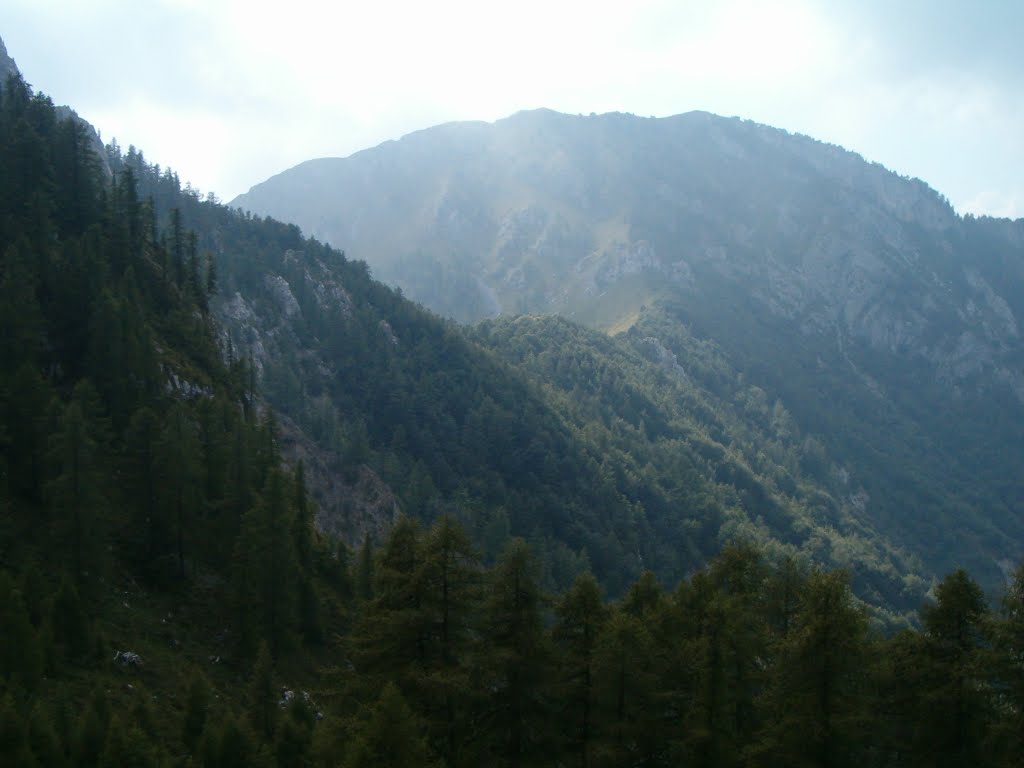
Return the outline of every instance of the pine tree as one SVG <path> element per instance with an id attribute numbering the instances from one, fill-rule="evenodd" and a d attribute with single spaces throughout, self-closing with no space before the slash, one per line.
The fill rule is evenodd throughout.
<path id="1" fill-rule="evenodd" d="M 170 532 L 170 540 L 161 544 L 159 550 L 174 553 L 178 579 L 184 579 L 186 572 L 186 561 L 189 544 L 186 539 L 194 529 L 202 499 L 202 469 L 199 464 L 201 449 L 196 426 L 181 402 L 176 402 L 168 409 L 156 452 L 159 471 L 158 513 L 161 519 L 160 529 Z"/>
<path id="2" fill-rule="evenodd" d="M 543 600 L 536 573 L 536 565 L 525 542 L 518 538 L 512 540 L 492 572 L 483 609 L 480 685 L 489 693 L 481 704 L 482 752 L 478 760 L 494 765 L 518 766 L 538 764 L 550 743 L 549 704 L 545 688 L 551 672 L 551 656 L 542 627 L 541 609 Z"/>
<path id="3" fill-rule="evenodd" d="M 158 761 L 153 749 L 144 733 L 136 727 L 126 727 L 117 715 L 111 718 L 104 747 L 99 760 L 99 768 L 156 768 Z"/>
<path id="4" fill-rule="evenodd" d="M 276 728 L 278 717 L 278 697 L 274 679 L 273 660 L 268 646 L 265 641 L 260 647 L 253 669 L 248 688 L 248 699 L 249 719 L 257 734 L 266 741 L 272 739 Z"/>
<path id="5" fill-rule="evenodd" d="M 314 585 L 313 574 L 314 545 L 313 541 L 314 525 L 313 519 L 314 513 L 313 505 L 307 494 L 303 464 L 300 460 L 296 467 L 293 475 L 294 495 L 294 509 L 292 535 L 298 568 L 297 585 L 296 584 L 299 624 L 303 636 L 307 642 L 319 642 L 322 636 L 319 599 Z"/>
<path id="6" fill-rule="evenodd" d="M 25 723 L 17 710 L 12 696 L 8 693 L 0 701 L 0 757 L 3 757 L 4 764 L 14 766 L 18 768 L 33 768 L 36 764 L 29 745 L 28 730 Z"/>
<path id="7" fill-rule="evenodd" d="M 655 664 L 656 644 L 645 621 L 618 606 L 609 616 L 594 651 L 596 742 L 594 746 L 594 765 L 611 766 L 632 763 L 650 765 L 661 753 L 661 714 L 656 704 L 659 697 Z"/>
<path id="8" fill-rule="evenodd" d="M 998 617 L 993 626 L 993 650 L 994 670 L 1002 690 L 1002 700 L 1001 715 L 995 727 L 994 742 L 1003 761 L 1002 765 L 1011 766 L 1024 752 L 1024 563 L 1015 570 L 1006 593 L 1002 598 Z"/>
<path id="9" fill-rule="evenodd" d="M 266 639 L 274 659 L 290 646 L 296 626 L 296 586 L 299 576 L 292 538 L 294 513 L 286 493 L 286 478 L 280 469 L 274 468 L 269 471 L 261 497 L 243 519 L 234 557 L 233 602 L 238 620 L 240 650 L 247 654 L 254 650 L 259 638 Z"/>
<path id="10" fill-rule="evenodd" d="M 607 621 L 609 612 L 602 600 L 599 584 L 590 572 L 578 576 L 570 590 L 564 595 L 557 608 L 557 621 L 553 630 L 553 637 L 561 653 L 560 657 L 563 661 L 559 677 L 559 699 L 566 703 L 565 723 L 572 727 L 566 741 L 569 751 L 578 755 L 580 765 L 587 768 L 593 764 L 592 754 L 595 737 L 595 666 L 598 641 Z"/>
<path id="11" fill-rule="evenodd" d="M 675 595 L 673 610 L 675 630 L 682 637 L 669 653 L 667 677 L 671 688 L 670 698 L 678 714 L 677 721 L 686 725 L 677 731 L 673 747 L 680 760 L 700 766 L 734 765 L 741 761 L 744 750 L 748 748 L 758 724 L 756 702 L 762 687 L 765 661 L 769 659 L 767 629 L 762 610 L 765 569 L 759 555 L 748 547 L 729 547 L 704 570 L 681 584 Z"/>
<path id="12" fill-rule="evenodd" d="M 992 717 L 990 692 L 981 670 L 982 650 L 988 643 L 988 608 L 980 588 L 964 570 L 958 570 L 946 577 L 935 589 L 935 602 L 924 607 L 920 614 L 924 631 L 923 656 L 919 661 L 923 665 L 924 676 L 919 693 L 918 736 L 915 750 L 924 760 L 938 768 L 988 765 L 991 754 L 985 749 L 986 729 Z"/>
<path id="13" fill-rule="evenodd" d="M 75 730 L 72 754 L 72 764 L 84 766 L 95 766 L 99 764 L 100 758 L 104 751 L 111 717 L 109 704 L 101 691 L 95 690 L 87 707 L 81 714 Z"/>
<path id="14" fill-rule="evenodd" d="M 423 545 L 423 561 L 417 576 L 422 596 L 420 605 L 426 648 L 417 686 L 419 710 L 426 715 L 433 734 L 436 750 L 448 764 L 458 764 L 471 703 L 468 658 L 472 651 L 473 630 L 480 599 L 481 571 L 477 555 L 462 526 L 452 516 L 444 515 L 432 527 Z"/>
<path id="15" fill-rule="evenodd" d="M 185 281 L 186 261 L 186 236 L 181 210 L 176 206 L 170 211 L 170 225 L 169 248 L 168 253 L 169 261 L 166 272 L 167 276 L 175 285 L 182 287 Z"/>
<path id="16" fill-rule="evenodd" d="M 158 501 L 161 484 L 161 472 L 159 464 L 161 432 L 161 420 L 151 408 L 143 407 L 133 413 L 125 435 L 122 465 L 123 471 L 124 496 L 131 510 L 132 530 L 128 538 L 133 545 L 130 551 L 139 552 L 143 567 L 152 571 L 152 567 L 169 535 L 158 508 Z"/>
<path id="17" fill-rule="evenodd" d="M 404 515 L 395 522 L 377 558 L 374 597 L 363 609 L 353 630 L 351 641 L 353 662 L 360 675 L 364 690 L 377 692 L 385 679 L 395 681 L 401 690 L 411 693 L 426 659 L 427 640 L 422 611 L 423 598 L 419 572 L 423 562 L 422 539 L 417 523 Z"/>
<path id="18" fill-rule="evenodd" d="M 32 625 L 21 595 L 8 575 L 0 570 L 0 635 L 3 639 L 0 649 L 0 680 L 27 693 L 34 690 L 42 674 L 44 661 L 35 629 Z"/>
<path id="19" fill-rule="evenodd" d="M 356 569 L 353 578 L 355 590 L 355 595 L 358 601 L 365 603 L 373 599 L 375 578 L 374 569 L 374 559 L 372 538 L 368 532 L 364 537 L 361 545 L 356 563 Z"/>
<path id="20" fill-rule="evenodd" d="M 40 768 L 62 768 L 66 765 L 66 761 L 63 748 L 54 725 L 52 716 L 46 705 L 41 701 L 37 701 L 30 713 L 28 738 L 30 747 L 37 763 Z"/>
<path id="21" fill-rule="evenodd" d="M 434 763 L 423 734 L 423 728 L 419 719 L 406 703 L 397 687 L 392 683 L 386 683 L 376 703 L 368 709 L 353 728 L 346 756 L 342 765 L 346 768 L 406 768 L 410 766 L 423 766 L 427 768 Z"/>
<path id="22" fill-rule="evenodd" d="M 844 572 L 815 572 L 810 576 L 793 629 L 781 643 L 769 695 L 775 705 L 772 710 L 781 715 L 768 721 L 761 732 L 757 751 L 763 763 L 782 766 L 801 765 L 835 768 L 859 765 L 864 761 L 870 700 L 868 666 L 871 651 L 867 635 L 867 619 L 864 610 L 855 604 Z"/>
<path id="23" fill-rule="evenodd" d="M 55 597 L 53 602 L 50 625 L 55 643 L 62 648 L 66 657 L 70 659 L 82 659 L 91 648 L 91 634 L 77 590 L 72 582 L 65 579 Z"/>
<path id="24" fill-rule="evenodd" d="M 63 541 L 70 555 L 70 566 L 77 581 L 81 586 L 89 575 L 96 576 L 105 567 L 106 561 L 103 544 L 105 521 L 101 515 L 106 505 L 100 463 L 100 448 L 96 437 L 103 432 L 94 419 L 87 418 L 88 395 L 73 399 L 63 410 L 59 431 L 51 440 L 51 455 L 58 474 L 49 487 L 50 504 Z M 76 394 L 85 391 L 81 384 L 76 389 Z"/>
<path id="25" fill-rule="evenodd" d="M 301 697 L 295 696 L 278 728 L 274 746 L 274 752 L 278 768 L 304 768 L 309 765 L 309 759 L 312 751 L 315 717 Z"/>
<path id="26" fill-rule="evenodd" d="M 220 732 L 220 737 L 216 752 L 218 768 L 269 768 L 273 763 L 271 756 L 261 746 L 252 730 L 244 720 L 240 718 L 229 717 L 224 724 Z"/>
<path id="27" fill-rule="evenodd" d="M 41 363 L 46 340 L 45 331 L 45 321 L 39 303 L 37 291 L 38 278 L 26 245 L 23 241 L 6 247 L 0 266 L 0 327 L 4 328 L 4 333 L 0 335 L 0 360 L 5 361 L 3 374 L 5 378 L 24 364 L 35 370 Z"/>
<path id="28" fill-rule="evenodd" d="M 208 716 L 210 699 L 210 686 L 205 677 L 200 673 L 194 673 L 188 688 L 182 731 L 182 740 L 189 752 L 194 754 L 198 750 L 203 733 L 206 728 Z"/>

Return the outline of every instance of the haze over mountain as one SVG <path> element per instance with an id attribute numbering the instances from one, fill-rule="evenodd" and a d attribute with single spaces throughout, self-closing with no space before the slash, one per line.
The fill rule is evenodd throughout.
<path id="1" fill-rule="evenodd" d="M 882 614 L 899 619 L 915 608 L 935 573 L 862 515 L 831 468 L 834 461 L 823 446 L 794 428 L 783 405 L 766 403 L 764 392 L 744 384 L 721 354 L 672 325 L 649 337 L 613 340 L 553 318 L 470 330 L 447 323 L 370 278 L 366 265 L 302 236 L 297 226 L 237 214 L 183 186 L 174 171 L 151 164 L 135 146 L 124 151 L 114 143 L 104 149 L 102 176 L 119 180 L 128 199 L 144 200 L 153 248 L 169 248 L 183 264 L 158 267 L 195 291 L 201 279 L 200 253 L 206 254 L 219 289 L 209 302 L 223 352 L 236 377 L 249 370 L 248 398 L 264 397 L 275 413 L 283 452 L 290 461 L 304 461 L 320 529 L 357 546 L 369 536 L 382 538 L 401 511 L 427 521 L 447 512 L 461 518 L 486 556 L 496 557 L 510 536 L 524 535 L 540 557 L 545 585 L 563 589 L 580 570 L 591 569 L 614 595 L 647 568 L 669 581 L 698 568 L 730 541 L 747 540 L 774 554 L 851 567 L 855 589 Z M 176 371 L 171 385 L 190 397 L 201 396 L 204 385 Z M 95 131 L 75 117 L 82 138 L 95 146 Z M 50 108 L 48 99 L 37 97 L 42 111 Z"/>
<path id="2" fill-rule="evenodd" d="M 846 150 L 765 126 L 699 112 L 655 120 L 620 114 L 571 116 L 539 109 L 498 121 L 440 125 L 346 158 L 308 161 L 257 186 L 232 204 L 297 223 L 307 232 L 367 261 L 376 275 L 436 311 L 467 321 L 504 313 L 559 313 L 606 331 L 649 335 L 653 323 L 660 343 L 686 367 L 685 352 L 667 339 L 675 328 L 716 346 L 738 375 L 792 412 L 800 429 L 824 441 L 862 514 L 938 568 L 966 561 L 998 582 L 1000 565 L 1020 555 L 1024 492 L 1016 470 L 1023 455 L 1024 378 L 1020 318 L 1024 317 L 1024 221 L 959 218 L 943 197 L 919 180 L 902 178 Z"/>

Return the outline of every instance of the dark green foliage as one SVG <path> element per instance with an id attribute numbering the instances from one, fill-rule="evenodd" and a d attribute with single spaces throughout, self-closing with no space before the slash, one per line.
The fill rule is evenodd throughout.
<path id="1" fill-rule="evenodd" d="M 595 738 L 595 667 L 598 642 L 608 618 L 608 610 L 602 599 L 600 588 L 592 574 L 586 573 L 578 576 L 572 587 L 563 597 L 557 607 L 557 621 L 553 630 L 553 637 L 565 663 L 560 666 L 558 699 L 564 702 L 565 711 L 560 716 L 572 726 L 566 737 L 566 751 L 577 754 L 579 763 L 585 767 L 591 765 Z"/>
<path id="2" fill-rule="evenodd" d="M 182 741 L 190 753 L 196 753 L 199 747 L 203 733 L 207 726 L 210 704 L 211 693 L 209 683 L 201 673 L 195 673 L 188 688 L 182 732 Z"/>
<path id="3" fill-rule="evenodd" d="M 961 569 L 947 576 L 935 589 L 935 603 L 922 608 L 923 640 L 920 686 L 916 692 L 921 709 L 920 747 L 933 766 L 982 766 L 990 763 L 991 755 L 986 747 L 986 731 L 992 719 L 992 700 L 984 675 L 983 649 L 988 645 L 987 605 L 980 587 Z"/>
<path id="4" fill-rule="evenodd" d="M 364 538 L 358 554 L 358 559 L 356 563 L 354 582 L 355 595 L 357 599 L 364 602 L 372 599 L 374 591 L 374 571 L 372 541 L 368 534 Z"/>
<path id="5" fill-rule="evenodd" d="M 664 744 L 658 739 L 660 714 L 656 704 L 657 689 L 656 685 L 655 642 L 649 627 L 640 619 L 619 608 L 613 611 L 595 647 L 594 663 L 597 734 L 593 764 L 601 766 L 613 766 L 636 759 L 648 762 L 655 760 Z"/>
<path id="6" fill-rule="evenodd" d="M 273 662 L 268 645 L 264 642 L 260 647 L 251 675 L 248 688 L 249 719 L 252 726 L 260 737 L 268 740 L 273 737 L 278 719 L 278 692 L 274 680 Z"/>
<path id="7" fill-rule="evenodd" d="M 28 738 L 28 730 L 25 723 L 15 707 L 14 698 L 9 695 L 0 700 L 0 756 L 4 757 L 5 763 L 20 768 L 32 768 L 35 764 Z"/>
<path id="8" fill-rule="evenodd" d="M 1024 563 L 1015 570 L 1001 604 L 999 614 L 992 627 L 995 673 L 1000 683 L 1004 717 L 1000 719 L 994 739 L 1000 753 L 1007 755 L 1024 755 Z"/>
<path id="9" fill-rule="evenodd" d="M 269 470 L 261 500 L 244 516 L 235 552 L 234 601 L 238 624 L 240 649 L 244 652 L 254 651 L 253 640 L 258 637 L 266 638 L 272 655 L 276 657 L 290 645 L 296 624 L 296 585 L 299 575 L 292 538 L 294 511 L 286 494 L 286 477 L 278 468 Z"/>
<path id="10" fill-rule="evenodd" d="M 342 765 L 346 768 L 405 768 L 409 766 L 431 766 L 432 761 L 419 719 L 409 708 L 395 684 L 388 683 L 383 689 L 377 702 L 365 711 L 353 728 Z"/>
<path id="11" fill-rule="evenodd" d="M 71 760 L 73 764 L 85 766 L 97 766 L 105 749 L 111 718 L 109 703 L 104 695 L 99 690 L 94 692 L 86 708 L 81 712 L 72 737 Z"/>
<path id="12" fill-rule="evenodd" d="M 42 674 L 44 660 L 37 633 L 31 622 L 29 613 L 25 606 L 20 592 L 6 573 L 0 571 L 0 637 L 4 638 L 0 651 L 0 678 L 13 687 L 29 692 L 35 688 Z"/>
<path id="13" fill-rule="evenodd" d="M 79 659 L 86 655 L 91 647 L 90 628 L 77 590 L 72 582 L 65 579 L 60 589 L 56 594 L 53 601 L 50 618 L 50 625 L 53 640 L 68 659 Z"/>
<path id="14" fill-rule="evenodd" d="M 38 765 L 42 768 L 60 768 L 66 764 L 63 746 L 56 730 L 52 717 L 44 704 L 38 701 L 31 712 L 29 722 L 29 745 Z"/>
<path id="15" fill-rule="evenodd" d="M 180 580 L 186 577 L 186 556 L 192 544 L 186 542 L 196 528 L 196 518 L 200 512 L 203 492 L 200 443 L 196 426 L 183 406 L 177 402 L 168 409 L 161 434 L 155 447 L 157 470 L 157 503 L 155 507 L 157 536 L 160 541 L 156 548 L 156 557 L 171 555 L 175 564 L 174 571 Z"/>
<path id="16" fill-rule="evenodd" d="M 363 609 L 351 636 L 352 661 L 370 690 L 378 691 L 381 677 L 393 680 L 408 693 L 415 688 L 419 670 L 426 658 L 426 629 L 423 614 L 423 591 L 418 572 L 423 565 L 421 533 L 413 519 L 403 516 L 395 523 L 376 560 L 374 597 Z"/>
<path id="17" fill-rule="evenodd" d="M 867 621 L 864 611 L 854 603 L 843 572 L 819 573 L 809 576 L 791 631 L 781 638 L 776 649 L 777 668 L 766 695 L 772 714 L 762 728 L 756 748 L 762 760 L 779 765 L 855 766 L 863 763 L 870 736 L 868 725 L 869 677 L 864 674 L 870 663 L 871 646 L 867 638 Z"/>
<path id="18" fill-rule="evenodd" d="M 208 756 L 204 765 L 212 765 L 218 768 L 268 768 L 274 763 L 265 747 L 261 746 L 259 740 L 247 723 L 239 717 L 229 717 L 219 730 L 219 739 L 215 730 L 210 733 L 211 746 L 209 750 L 204 750 L 204 755 Z"/>
<path id="19" fill-rule="evenodd" d="M 484 652 L 480 661 L 480 684 L 487 693 L 481 705 L 482 750 L 480 759 L 490 764 L 514 766 L 538 764 L 552 740 L 548 687 L 553 669 L 549 643 L 542 629 L 542 594 L 538 583 L 536 563 L 523 539 L 513 539 L 491 573 L 483 606 L 482 637 Z"/>
<path id="20" fill-rule="evenodd" d="M 107 731 L 105 744 L 98 763 L 99 768 L 156 768 L 158 762 L 149 740 L 138 727 L 127 728 L 116 714 L 111 720 Z"/>
<path id="21" fill-rule="evenodd" d="M 314 716 L 309 707 L 301 698 L 296 697 L 290 705 L 280 723 L 275 741 L 274 752 L 278 768 L 302 768 L 310 764 L 310 759 L 315 721 Z"/>
<path id="22" fill-rule="evenodd" d="M 417 700 L 432 727 L 432 740 L 438 753 L 447 764 L 456 765 L 465 762 L 464 744 L 472 714 L 471 672 L 469 663 L 474 647 L 474 627 L 480 603 L 482 572 L 474 549 L 461 525 L 450 516 L 444 514 L 427 534 L 423 547 L 423 562 L 417 577 L 422 589 L 420 607 L 424 632 L 424 659 L 417 683 Z"/>

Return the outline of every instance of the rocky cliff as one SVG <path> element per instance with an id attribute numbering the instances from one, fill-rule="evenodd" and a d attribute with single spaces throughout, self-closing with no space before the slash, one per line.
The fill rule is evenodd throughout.
<path id="1" fill-rule="evenodd" d="M 0 39 L 0 84 L 10 75 L 19 73 L 16 63 L 9 55 L 2 39 Z"/>

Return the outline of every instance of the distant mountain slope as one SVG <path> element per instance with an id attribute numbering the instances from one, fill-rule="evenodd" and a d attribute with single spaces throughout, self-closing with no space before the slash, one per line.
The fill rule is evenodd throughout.
<path id="1" fill-rule="evenodd" d="M 1006 563 L 1020 557 L 1024 535 L 1024 488 L 1017 477 L 1024 450 L 1024 349 L 1019 329 L 1024 313 L 1024 223 L 958 217 L 943 198 L 920 181 L 905 179 L 840 148 L 753 123 L 696 112 L 657 120 L 617 114 L 577 118 L 540 109 L 495 122 L 440 125 L 346 158 L 310 161 L 276 176 L 234 201 L 235 206 L 295 222 L 311 234 L 368 261 L 377 276 L 438 311 L 468 321 L 500 313 L 557 312 L 613 332 L 654 323 L 666 348 L 675 330 L 715 343 L 734 371 L 792 413 L 799 429 L 827 447 L 866 517 L 936 569 L 968 564 L 992 587 Z"/>
<path id="2" fill-rule="evenodd" d="M 429 519 L 446 509 L 463 519 L 488 557 L 497 553 L 509 535 L 524 535 L 541 555 L 547 584 L 563 588 L 581 568 L 592 567 L 612 593 L 618 593 L 646 567 L 670 582 L 701 566 L 729 540 L 756 541 L 767 550 L 851 567 L 858 593 L 883 611 L 907 612 L 918 604 L 932 574 L 864 521 L 856 521 L 851 503 L 832 494 L 829 480 L 800 469 L 800 436 L 756 424 L 743 412 L 663 365 L 656 340 L 636 348 L 557 318 L 534 318 L 467 331 L 428 312 L 370 278 L 365 265 L 301 237 L 296 229 L 269 220 L 247 219 L 185 195 L 182 211 L 216 256 L 222 297 L 214 304 L 237 355 L 250 357 L 270 403 L 315 441 L 312 452 L 329 458 L 337 495 L 315 485 L 323 506 L 320 525 L 357 543 L 365 532 L 380 532 L 381 523 L 358 515 L 357 473 L 372 473 L 380 493 L 409 513 Z M 132 156 L 144 190 L 153 190 L 161 211 L 168 182 L 153 177 L 153 167 Z M 828 520 L 816 522 L 806 511 L 827 508 Z M 728 366 L 720 357 L 709 352 L 706 367 Z"/>

